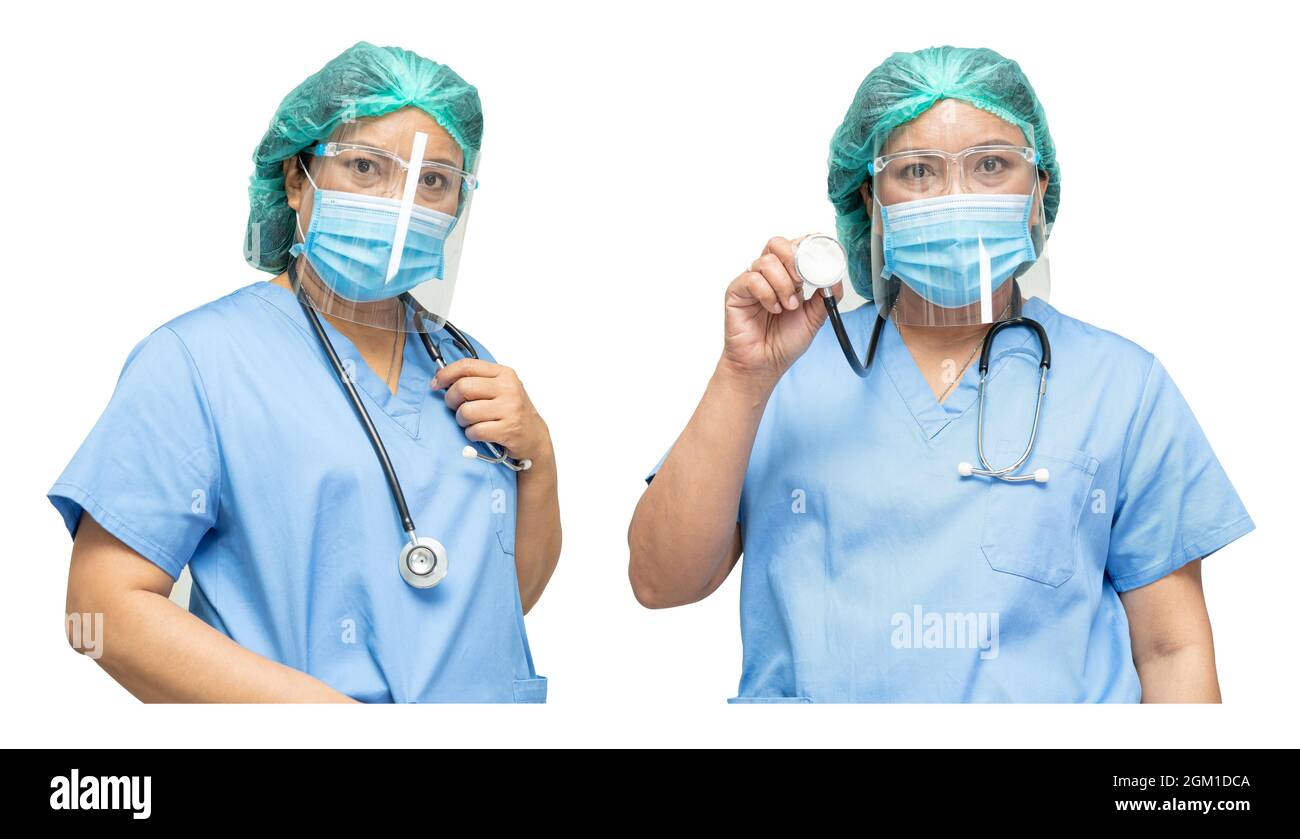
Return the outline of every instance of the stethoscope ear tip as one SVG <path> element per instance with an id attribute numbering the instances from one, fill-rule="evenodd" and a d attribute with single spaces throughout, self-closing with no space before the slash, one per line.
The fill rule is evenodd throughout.
<path id="1" fill-rule="evenodd" d="M 1050 475 L 1048 468 L 1039 468 L 1033 473 L 1035 482 L 1042 484 L 1048 482 Z"/>
<path id="2" fill-rule="evenodd" d="M 968 462 L 962 462 L 958 464 L 957 470 L 960 476 L 965 477 L 970 477 L 973 473 L 973 466 Z"/>
<path id="3" fill-rule="evenodd" d="M 475 459 L 477 456 L 477 451 L 473 445 L 466 445 L 462 450 L 462 456 L 467 459 Z"/>

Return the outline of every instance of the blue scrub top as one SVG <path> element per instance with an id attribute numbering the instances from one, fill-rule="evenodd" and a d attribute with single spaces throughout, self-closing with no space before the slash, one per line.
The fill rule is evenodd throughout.
<path id="1" fill-rule="evenodd" d="M 884 327 L 873 367 L 865 380 L 853 375 L 828 324 L 780 380 L 764 411 L 745 477 L 738 518 L 744 545 L 741 586 L 742 672 L 736 702 L 1138 702 L 1142 693 L 1132 657 L 1127 617 L 1117 593 L 1148 584 L 1252 531 L 1254 525 L 1170 376 L 1152 354 L 1126 339 L 1061 314 L 1042 300 L 1030 298 L 1023 314 L 1042 322 L 1052 346 L 1052 361 L 1037 443 L 1022 472 L 1048 467 L 1048 483 L 1013 483 L 958 475 L 958 462 L 978 463 L 976 448 L 978 358 L 940 405 L 890 320 Z M 995 469 L 1014 462 L 1028 441 L 1038 385 L 1039 343 L 1028 329 L 1010 327 L 995 337 L 986 399 L 985 452 Z M 869 303 L 843 316 L 859 353 L 866 350 L 877 307 Z"/>
<path id="2" fill-rule="evenodd" d="M 420 342 L 408 334 L 397 394 L 370 370 L 352 343 L 322 318 L 325 329 L 372 417 L 397 472 L 419 534 L 440 540 L 449 552 L 449 572 L 441 585 L 421 591 L 409 586 L 399 575 L 399 554 L 406 540 L 388 485 L 362 425 L 293 293 L 271 282 L 257 282 L 187 313 L 156 330 L 132 350 L 105 412 L 48 495 L 73 535 L 83 509 L 117 538 L 176 579 L 188 562 L 193 582 L 189 610 L 246 648 L 304 672 L 363 702 L 544 702 L 548 680 L 536 674 L 527 640 L 515 568 L 516 479 L 506 467 L 462 457 L 467 439 L 431 382 L 437 369 Z M 445 331 L 433 333 L 448 361 L 464 356 Z M 471 338 L 481 358 L 494 359 Z"/>

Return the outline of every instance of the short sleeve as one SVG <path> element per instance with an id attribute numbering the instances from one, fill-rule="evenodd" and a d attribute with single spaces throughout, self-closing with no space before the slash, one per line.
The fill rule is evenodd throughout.
<path id="1" fill-rule="evenodd" d="M 47 496 L 62 516 L 69 533 L 74 537 L 83 510 L 118 539 L 177 579 L 205 533 L 215 525 L 220 494 L 220 459 L 216 432 L 199 372 L 179 335 L 163 326 L 132 349 L 108 405 Z"/>
<path id="2" fill-rule="evenodd" d="M 1118 592 L 1144 586 L 1180 568 L 1189 561 L 1210 555 L 1255 527 L 1185 400 L 1160 362 L 1154 358 L 1132 423 L 1122 459 L 1106 570 Z"/>

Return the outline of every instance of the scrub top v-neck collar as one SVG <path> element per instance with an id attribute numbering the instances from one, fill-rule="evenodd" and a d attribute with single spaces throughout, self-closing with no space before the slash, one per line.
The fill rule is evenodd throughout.
<path id="1" fill-rule="evenodd" d="M 321 322 L 340 360 L 352 374 L 354 384 L 370 398 L 371 403 L 385 413 L 412 438 L 418 438 L 424 405 L 429 396 L 435 371 L 416 332 L 409 331 L 405 337 L 397 390 L 391 391 L 388 385 L 367 363 L 353 342 L 331 324 L 327 318 L 321 317 Z M 303 332 L 310 345 L 321 357 L 322 363 L 328 366 L 329 362 L 295 295 L 276 283 L 267 281 L 250 287 L 251 291 L 278 308 Z"/>
<path id="2" fill-rule="evenodd" d="M 975 404 L 978 395 L 979 367 L 978 350 L 945 400 L 941 404 L 920 371 L 910 350 L 905 344 L 891 317 L 883 326 L 876 358 L 890 379 L 926 439 L 934 440 L 949 426 Z M 1023 348 L 1032 337 L 1028 329 L 1008 329 L 1001 332 L 995 339 L 988 377 L 991 383 L 1008 361 L 1008 355 Z M 1023 315 L 1034 318 L 1039 315 L 1036 298 L 1030 298 L 1023 306 Z"/>

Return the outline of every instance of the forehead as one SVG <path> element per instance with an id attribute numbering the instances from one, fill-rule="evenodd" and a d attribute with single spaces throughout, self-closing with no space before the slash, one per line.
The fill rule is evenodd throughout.
<path id="1" fill-rule="evenodd" d="M 955 152 L 971 146 L 989 144 L 1029 145 L 1029 141 L 1018 127 L 989 112 L 961 100 L 943 99 L 913 120 L 894 129 L 890 134 L 880 154 L 888 154 L 909 149 L 929 148 Z"/>
<path id="2" fill-rule="evenodd" d="M 387 150 L 403 157 L 409 155 L 416 132 L 423 132 L 428 135 L 424 158 L 430 160 L 443 160 L 458 166 L 463 166 L 463 153 L 458 144 L 444 128 L 425 112 L 417 108 L 408 106 L 380 116 L 360 118 L 353 122 L 341 124 L 329 138 L 333 141 L 359 144 Z"/>

